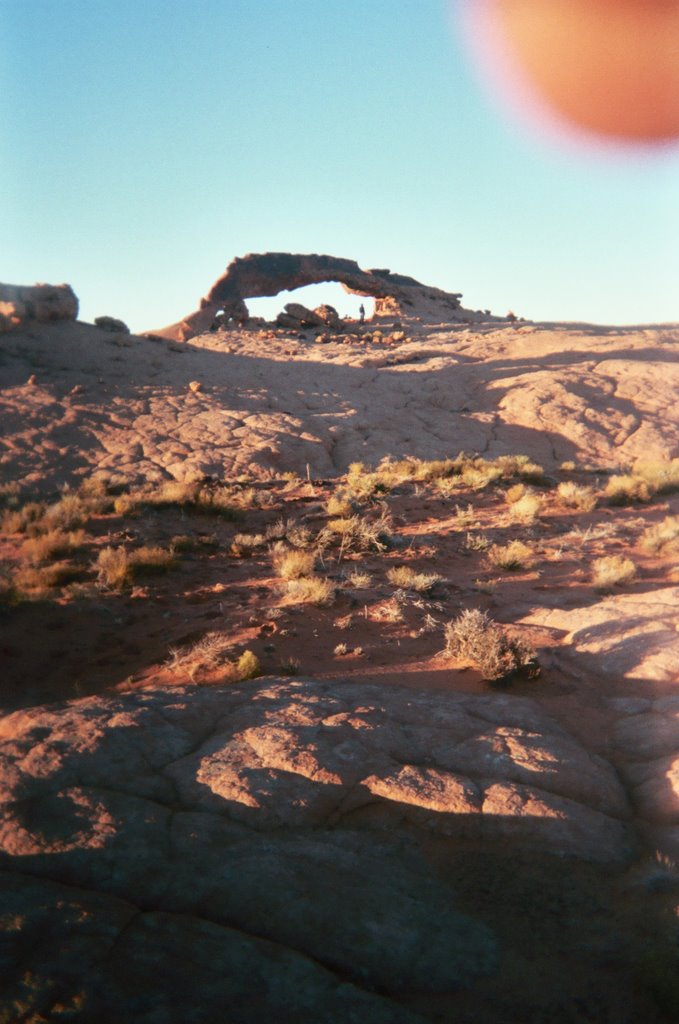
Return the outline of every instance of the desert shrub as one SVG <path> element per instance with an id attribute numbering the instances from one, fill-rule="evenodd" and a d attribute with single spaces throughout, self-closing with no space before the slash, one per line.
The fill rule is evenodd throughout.
<path id="1" fill-rule="evenodd" d="M 630 582 L 636 575 L 636 566 L 632 560 L 620 555 L 604 556 L 595 560 L 592 565 L 592 584 L 596 590 L 606 592 L 618 585 Z"/>
<path id="2" fill-rule="evenodd" d="M 45 511 L 43 521 L 45 528 L 52 529 L 71 530 L 84 524 L 88 517 L 88 511 L 82 497 L 77 494 L 68 493 L 64 495 L 55 503 L 48 506 Z"/>
<path id="3" fill-rule="evenodd" d="M 177 564 L 177 560 L 173 552 L 160 546 L 143 546 L 130 553 L 128 561 L 132 576 L 162 573 L 174 568 Z"/>
<path id="4" fill-rule="evenodd" d="M 186 675 L 193 682 L 203 674 L 212 672 L 229 663 L 229 658 L 232 648 L 232 643 L 226 634 L 214 631 L 209 633 L 192 645 L 182 648 L 171 648 L 168 666 L 175 675 Z"/>
<path id="5" fill-rule="evenodd" d="M 45 509 L 44 505 L 36 502 L 29 502 L 18 508 L 6 511 L 3 516 L 1 522 L 1 528 L 3 532 L 11 534 L 28 532 L 40 522 L 43 516 Z"/>
<path id="6" fill-rule="evenodd" d="M 679 545 L 679 516 L 665 518 L 662 522 L 652 525 L 645 530 L 640 541 L 642 547 L 647 551 L 657 552 L 663 549 L 673 549 Z"/>
<path id="7" fill-rule="evenodd" d="M 592 487 L 580 485 L 571 481 L 564 481 L 558 485 L 556 493 L 556 499 L 558 504 L 564 507 L 576 509 L 583 512 L 590 512 L 596 507 L 597 501 L 597 497 Z"/>
<path id="8" fill-rule="evenodd" d="M 21 491 L 20 483 L 16 482 L 8 482 L 0 484 L 0 509 L 17 507 L 19 503 Z"/>
<path id="9" fill-rule="evenodd" d="M 665 494 L 679 491 L 679 457 L 671 460 L 652 460 L 642 459 L 637 461 L 634 466 L 634 474 L 644 479 L 647 483 L 652 493 Z"/>
<path id="10" fill-rule="evenodd" d="M 256 549 L 264 546 L 267 542 L 266 537 L 262 534 L 248 534 L 238 533 L 233 538 L 230 549 L 232 553 L 238 557 L 244 558 L 250 556 Z"/>
<path id="11" fill-rule="evenodd" d="M 32 564 L 36 565 L 74 549 L 82 546 L 85 535 L 82 530 L 67 533 L 59 529 L 53 529 L 46 533 L 27 538 L 21 545 L 20 552 L 22 558 Z"/>
<path id="12" fill-rule="evenodd" d="M 437 583 L 441 582 L 442 578 L 439 574 L 431 573 L 417 572 L 408 566 L 399 566 L 391 568 L 387 572 L 387 579 L 394 585 L 400 588 L 414 590 L 421 593 L 428 593 Z"/>
<path id="13" fill-rule="evenodd" d="M 327 514 L 331 517 L 344 517 L 348 516 L 352 513 L 353 509 L 352 503 L 347 497 L 340 493 L 330 496 L 326 504 Z"/>
<path id="14" fill-rule="evenodd" d="M 456 525 L 461 528 L 470 527 L 477 525 L 477 515 L 475 510 L 471 504 L 468 504 L 466 509 L 463 508 L 457 505 L 455 507 L 455 515 Z"/>
<path id="15" fill-rule="evenodd" d="M 211 550 L 216 549 L 219 545 L 217 538 L 213 535 L 194 534 L 190 535 L 181 534 L 173 536 L 170 543 L 170 548 L 173 553 L 187 553 L 206 549 Z"/>
<path id="16" fill-rule="evenodd" d="M 313 576 L 289 580 L 287 586 L 287 593 L 295 602 L 309 604 L 320 607 L 331 605 L 335 598 L 335 588 L 329 580 L 320 577 Z"/>
<path id="17" fill-rule="evenodd" d="M 99 584 L 107 589 L 120 590 L 131 581 L 132 573 L 128 552 L 122 547 L 115 548 L 110 545 L 100 550 L 95 563 L 95 569 L 97 573 L 97 580 Z"/>
<path id="18" fill-rule="evenodd" d="M 507 489 L 505 493 L 505 499 L 510 505 L 516 503 L 528 493 L 528 489 L 524 483 L 518 483 Z"/>
<path id="19" fill-rule="evenodd" d="M 276 573 L 284 579 L 291 580 L 312 576 L 314 572 L 316 559 L 314 553 L 292 548 L 288 548 L 280 543 L 272 549 L 272 560 Z"/>
<path id="20" fill-rule="evenodd" d="M 505 545 L 494 545 L 489 548 L 487 557 L 490 565 L 494 567 L 510 571 L 516 571 L 529 568 L 533 565 L 534 559 L 533 553 L 530 547 L 521 541 L 515 540 Z"/>
<path id="21" fill-rule="evenodd" d="M 372 576 L 367 572 L 360 570 L 353 570 L 347 574 L 347 581 L 350 586 L 355 589 L 367 589 L 371 587 L 373 582 Z"/>
<path id="22" fill-rule="evenodd" d="M 281 661 L 278 671 L 281 675 L 290 677 L 298 675 L 301 669 L 301 664 L 298 658 L 290 657 Z"/>
<path id="23" fill-rule="evenodd" d="M 19 594 L 28 593 L 35 596 L 54 588 L 66 585 L 82 578 L 84 573 L 82 568 L 67 560 L 63 560 L 44 565 L 30 565 L 20 568 L 13 579 L 16 590 Z"/>
<path id="24" fill-rule="evenodd" d="M 339 545 L 343 553 L 354 552 L 382 552 L 391 548 L 394 544 L 391 519 L 385 511 L 376 519 L 369 519 L 365 516 L 354 515 L 349 517 L 340 517 L 329 520 L 318 536 L 318 543 L 320 548 Z"/>
<path id="25" fill-rule="evenodd" d="M 610 505 L 621 506 L 636 503 L 649 502 L 653 492 L 647 481 L 641 476 L 626 474 L 611 476 L 604 490 L 604 496 Z"/>
<path id="26" fill-rule="evenodd" d="M 535 463 L 526 455 L 507 455 L 498 457 L 492 465 L 499 470 L 502 479 L 518 478 L 523 481 L 531 483 L 539 484 L 544 482 L 544 471 L 543 467 Z"/>
<path id="27" fill-rule="evenodd" d="M 117 514 L 123 516 L 132 514 L 139 510 L 144 504 L 144 500 L 141 494 L 135 491 L 121 494 L 114 498 L 113 505 L 113 511 Z"/>
<path id="28" fill-rule="evenodd" d="M 476 534 L 469 531 L 466 536 L 464 546 L 467 551 L 484 551 L 488 549 L 489 545 L 488 539 L 482 534 Z"/>
<path id="29" fill-rule="evenodd" d="M 540 673 L 535 651 L 520 640 L 509 636 L 500 625 L 479 609 L 468 609 L 444 626 L 445 654 L 467 662 L 479 669 L 484 679 L 491 681 L 506 680 L 519 673 L 534 679 Z"/>
<path id="30" fill-rule="evenodd" d="M 291 546 L 295 548 L 304 549 L 309 548 L 314 542 L 314 535 L 310 528 L 305 525 L 292 523 L 288 527 L 286 533 L 286 539 Z"/>
<path id="31" fill-rule="evenodd" d="M 536 521 L 539 514 L 542 509 L 542 500 L 539 495 L 531 492 L 526 492 L 514 502 L 510 505 L 509 512 L 510 519 L 523 525 L 532 525 Z"/>
<path id="32" fill-rule="evenodd" d="M 235 681 L 254 679 L 262 674 L 259 660 L 255 654 L 249 650 L 245 650 L 239 657 L 235 664 L 234 671 Z"/>

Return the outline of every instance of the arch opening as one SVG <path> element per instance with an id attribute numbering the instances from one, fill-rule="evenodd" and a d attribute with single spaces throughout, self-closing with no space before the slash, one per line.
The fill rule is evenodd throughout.
<path id="1" fill-rule="evenodd" d="M 277 315 L 283 311 L 286 304 L 292 302 L 301 304 L 312 310 L 317 307 L 324 304 L 334 307 L 341 318 L 347 317 L 358 321 L 360 314 L 360 305 L 364 307 L 366 321 L 374 317 L 375 301 L 372 296 L 364 296 L 348 293 L 338 282 L 325 282 L 316 284 L 306 285 L 293 290 L 282 290 L 274 296 L 250 297 L 245 300 L 250 316 L 263 318 L 268 321 L 275 321 Z"/>

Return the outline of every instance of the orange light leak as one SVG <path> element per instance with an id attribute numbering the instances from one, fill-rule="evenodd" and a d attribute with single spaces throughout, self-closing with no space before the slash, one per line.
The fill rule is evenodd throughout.
<path id="1" fill-rule="evenodd" d="M 533 123 L 537 119 L 546 128 L 545 117 L 550 111 L 553 131 L 555 117 L 591 136 L 637 144 L 659 144 L 679 139 L 679 0 L 461 0 L 460 12 L 469 40 L 496 92 Z"/>

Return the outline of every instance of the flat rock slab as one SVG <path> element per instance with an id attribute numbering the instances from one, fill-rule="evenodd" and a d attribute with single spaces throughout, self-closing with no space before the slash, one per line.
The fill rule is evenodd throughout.
<path id="1" fill-rule="evenodd" d="M 662 682 L 679 682 L 679 637 L 677 612 L 679 608 L 679 587 L 666 587 L 642 593 L 612 595 L 591 606 L 575 609 L 535 609 L 523 617 L 522 622 L 565 631 L 564 643 L 577 654 L 579 666 L 588 666 L 623 678 Z"/>
<path id="2" fill-rule="evenodd" d="M 407 835 L 470 837 L 604 863 L 624 859 L 632 849 L 627 796 L 611 765 L 587 751 L 529 700 L 505 695 L 445 695 L 333 681 L 263 679 L 245 684 L 155 690 L 18 711 L 0 720 L 0 777 L 3 781 L 0 840 L 2 879 L 17 910 L 5 918 L 10 963 L 51 972 L 84 988 L 91 1008 L 111 986 L 112 1005 L 123 1005 L 133 978 L 135 992 L 160 964 L 171 975 L 179 949 L 203 950 L 198 976 L 210 995 L 243 1005 L 241 1021 L 312 1019 L 301 989 L 330 1006 L 326 1020 L 411 1020 L 402 1010 L 390 1017 L 389 999 L 404 991 L 445 992 L 494 972 L 500 950 L 489 927 L 457 909 L 454 891 L 433 875 Z M 234 976 L 272 977 L 259 1005 L 241 995 Z M 134 1019 L 156 1020 L 142 996 Z M 61 944 L 44 944 L 51 928 L 67 936 Z M 189 983 L 184 967 L 177 968 L 176 990 Z M 78 969 L 76 952 L 85 944 L 88 953 Z M 12 920 L 27 920 L 15 936 Z"/>
<path id="3" fill-rule="evenodd" d="M 342 474 L 355 460 L 373 464 L 386 457 L 446 458 L 464 450 L 489 456 L 524 453 L 551 470 L 570 459 L 607 466 L 626 466 L 639 457 L 672 457 L 679 453 L 679 424 L 675 412 L 679 378 L 678 329 L 608 328 L 549 325 L 521 328 L 432 328 L 415 322 L 404 325 L 410 341 L 398 346 L 327 344 L 247 330 L 204 335 L 183 343 L 113 333 L 86 324 L 61 322 L 4 335 L 0 349 L 0 472 L 9 479 L 23 479 L 30 487 L 57 488 L 95 469 L 135 481 L 290 470 L 323 478 Z"/>

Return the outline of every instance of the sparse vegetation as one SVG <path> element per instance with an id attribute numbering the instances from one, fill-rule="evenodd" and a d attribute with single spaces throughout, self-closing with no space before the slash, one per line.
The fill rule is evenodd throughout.
<path id="1" fill-rule="evenodd" d="M 46 533 L 27 538 L 20 547 L 20 556 L 32 565 L 37 565 L 55 557 L 82 546 L 85 536 L 83 530 L 67 533 L 59 529 L 53 529 Z"/>
<path id="2" fill-rule="evenodd" d="M 556 497 L 557 503 L 567 508 L 571 508 L 584 512 L 589 512 L 593 511 L 597 504 L 597 497 L 594 489 L 588 486 L 580 485 L 572 481 L 563 481 L 557 486 Z"/>
<path id="3" fill-rule="evenodd" d="M 487 556 L 488 561 L 491 566 L 509 571 L 518 571 L 531 568 L 534 562 L 534 557 L 532 549 L 524 543 L 518 540 L 514 540 L 505 545 L 494 545 L 489 548 Z"/>
<path id="4" fill-rule="evenodd" d="M 509 512 L 510 519 L 523 525 L 532 525 L 536 520 L 543 506 L 543 502 L 539 495 L 532 492 L 526 492 L 510 505 Z"/>
<path id="5" fill-rule="evenodd" d="M 316 559 L 314 553 L 287 547 L 280 542 L 272 551 L 272 559 L 275 571 L 281 578 L 289 580 L 296 580 L 314 575 Z"/>
<path id="6" fill-rule="evenodd" d="M 594 560 L 592 567 L 592 584 L 597 591 L 608 592 L 616 586 L 628 583 L 636 577 L 636 566 L 632 560 L 620 555 L 611 555 Z"/>
<path id="7" fill-rule="evenodd" d="M 507 635 L 506 631 L 485 612 L 477 609 L 469 609 L 464 611 L 454 620 L 444 625 L 445 655 L 465 661 L 479 669 L 484 679 L 491 681 L 505 681 L 517 674 L 523 674 L 530 678 L 536 678 L 540 673 L 535 651 L 520 640 Z"/>
<path id="8" fill-rule="evenodd" d="M 116 548 L 111 546 L 107 546 L 100 550 L 95 565 L 99 584 L 106 589 L 119 590 L 130 582 L 132 574 L 127 551 L 121 547 Z"/>
<path id="9" fill-rule="evenodd" d="M 335 588 L 329 580 L 315 576 L 289 580 L 287 586 L 287 592 L 294 602 L 314 605 L 320 607 L 327 606 L 333 603 L 335 598 Z"/>
<path id="10" fill-rule="evenodd" d="M 442 578 L 439 574 L 418 572 L 407 566 L 399 566 L 387 570 L 387 578 L 389 582 L 398 587 L 416 591 L 420 593 L 429 593 L 435 585 L 441 582 Z"/>
<path id="11" fill-rule="evenodd" d="M 173 551 L 157 546 L 144 546 L 131 552 L 122 547 L 108 546 L 100 550 L 95 566 L 99 585 L 107 589 L 121 590 L 139 575 L 161 573 L 166 572 L 177 564 Z"/>
<path id="12" fill-rule="evenodd" d="M 654 552 L 674 550 L 679 548 L 679 516 L 665 518 L 660 522 L 649 527 L 644 531 L 640 542 L 643 549 Z"/>

